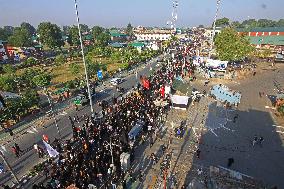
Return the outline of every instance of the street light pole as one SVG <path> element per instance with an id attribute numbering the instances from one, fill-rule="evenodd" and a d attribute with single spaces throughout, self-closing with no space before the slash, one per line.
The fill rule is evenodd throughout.
<path id="1" fill-rule="evenodd" d="M 11 173 L 11 174 L 16 181 L 17 184 L 20 184 L 20 182 L 16 175 L 14 173 L 11 167 L 7 161 L 5 157 L 0 150 L 0 157 L 2 158 L 8 169 Z"/>
<path id="2" fill-rule="evenodd" d="M 94 112 L 92 100 L 92 96 L 90 90 L 89 79 L 87 71 L 86 60 L 85 62 L 84 48 L 83 44 L 81 31 L 79 19 L 78 10 L 77 0 L 74 0 L 75 6 L 76 16 L 77 20 L 77 24 L 79 35 L 80 43 L 81 47 L 81 51 L 84 65 L 85 74 L 85 78 L 87 86 L 88 93 L 89 99 L 91 110 L 92 114 Z"/>
<path id="3" fill-rule="evenodd" d="M 216 11 L 216 12 L 213 25 L 213 34 L 212 34 L 210 47 L 209 56 L 208 58 L 212 57 L 211 56 L 211 55 L 213 48 L 214 40 L 216 29 L 216 23 L 219 11 L 219 6 L 221 2 L 221 0 L 217 0 Z"/>

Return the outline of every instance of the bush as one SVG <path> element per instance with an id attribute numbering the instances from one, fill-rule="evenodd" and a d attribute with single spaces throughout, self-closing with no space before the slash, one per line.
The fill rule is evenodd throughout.
<path id="1" fill-rule="evenodd" d="M 129 63 L 121 63 L 119 67 L 120 68 L 123 70 L 125 70 L 129 68 Z"/>
<path id="2" fill-rule="evenodd" d="M 70 81 L 69 80 L 66 84 L 66 88 L 73 89 L 77 88 L 76 87 L 76 84 L 74 80 Z"/>
<path id="3" fill-rule="evenodd" d="M 56 56 L 55 61 L 56 65 L 61 65 L 65 63 L 66 61 L 66 57 L 62 54 L 58 54 L 60 55 Z"/>
<path id="4" fill-rule="evenodd" d="M 284 105 L 283 105 L 279 107 L 278 106 L 278 111 L 283 117 L 284 115 Z"/>
<path id="5" fill-rule="evenodd" d="M 35 57 L 30 57 L 25 61 L 24 60 L 23 64 L 25 67 L 29 67 L 32 66 L 37 65 L 38 62 L 37 59 L 33 58 Z"/>
<path id="6" fill-rule="evenodd" d="M 15 81 L 15 77 L 14 77 L 10 75 L 4 75 L 0 76 L 0 90 L 8 91 L 13 92 L 17 89 L 16 88 L 17 85 Z"/>

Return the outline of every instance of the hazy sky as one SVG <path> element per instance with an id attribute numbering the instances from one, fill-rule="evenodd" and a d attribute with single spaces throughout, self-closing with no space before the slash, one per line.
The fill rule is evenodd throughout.
<path id="1" fill-rule="evenodd" d="M 172 10 L 172 0 L 78 0 L 79 6 L 80 21 L 90 26 L 99 25 L 106 27 L 119 26 L 126 26 L 129 22 L 135 26 L 139 25 L 148 26 L 166 26 L 166 22 L 170 19 Z M 57 24 L 61 26 L 74 24 L 76 20 L 75 17 L 74 4 L 74 0 L 0 0 L 0 26 L 9 25 L 18 25 L 23 21 L 28 22 L 35 26 L 44 21 L 49 21 Z M 221 3 L 219 17 L 227 17 L 233 20 L 243 20 L 249 18 L 257 18 L 277 19 L 284 18 L 284 0 L 222 0 Z M 213 20 L 215 14 L 216 0 L 179 0 L 178 17 L 177 26 L 181 27 L 188 26 L 196 26 L 200 24 L 209 25 Z"/>

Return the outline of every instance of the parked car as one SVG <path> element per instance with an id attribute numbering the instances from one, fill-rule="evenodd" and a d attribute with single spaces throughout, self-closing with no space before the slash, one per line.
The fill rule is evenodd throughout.
<path id="1" fill-rule="evenodd" d="M 122 79 L 120 78 L 114 78 L 110 80 L 110 83 L 115 86 L 120 84 L 121 82 L 122 84 Z"/>
<path id="2" fill-rule="evenodd" d="M 76 105 L 83 105 L 83 106 L 89 103 L 89 99 L 84 95 L 83 94 L 79 94 L 74 98 L 73 103 Z"/>
<path id="3" fill-rule="evenodd" d="M 274 61 L 277 62 L 284 62 L 284 55 L 282 54 L 277 54 L 275 57 Z"/>

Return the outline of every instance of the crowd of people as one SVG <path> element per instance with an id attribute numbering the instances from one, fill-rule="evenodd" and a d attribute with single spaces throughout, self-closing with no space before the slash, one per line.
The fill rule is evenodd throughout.
<path id="1" fill-rule="evenodd" d="M 46 176 L 51 178 L 47 188 L 65 188 L 73 184 L 80 188 L 87 188 L 90 186 L 94 186 L 98 187 L 102 186 L 115 188 L 119 181 L 125 184 L 123 180 L 125 173 L 121 165 L 120 158 L 122 153 L 126 153 L 130 154 L 130 163 L 134 158 L 135 145 L 131 145 L 140 138 L 152 145 L 154 140 L 153 138 L 159 127 L 160 116 L 167 113 L 170 104 L 170 96 L 166 94 L 164 89 L 165 85 L 171 85 L 173 81 L 176 77 L 185 77 L 187 73 L 192 74 L 193 70 L 190 63 L 186 59 L 184 53 L 178 53 L 173 60 L 161 66 L 162 67 L 149 77 L 143 76 L 140 77 L 140 82 L 137 87 L 133 87 L 130 93 L 126 96 L 121 95 L 117 97 L 112 98 L 111 102 L 103 100 L 99 104 L 102 110 L 101 113 L 96 113 L 90 116 L 84 115 L 82 125 L 77 116 L 69 118 L 73 131 L 73 137 L 64 144 L 57 141 L 53 146 L 59 153 L 58 161 L 53 163 L 47 170 Z M 140 134 L 136 136 L 129 136 L 130 132 L 138 122 L 141 123 L 142 129 Z M 157 100 L 163 100 L 168 102 L 168 106 L 158 106 L 153 103 Z M 176 52 L 186 52 L 187 48 L 179 47 Z M 43 186 L 40 187 L 35 185 L 35 187 L 42 188 Z"/>

